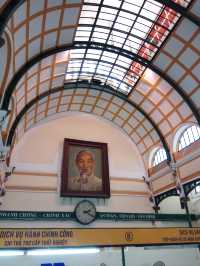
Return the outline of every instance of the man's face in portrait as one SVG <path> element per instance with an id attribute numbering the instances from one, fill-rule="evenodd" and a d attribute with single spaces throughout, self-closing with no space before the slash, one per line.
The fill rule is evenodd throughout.
<path id="1" fill-rule="evenodd" d="M 87 151 L 81 151 L 83 152 L 79 152 L 76 158 L 76 164 L 78 168 L 80 175 L 81 176 L 85 176 L 83 175 L 89 176 L 93 174 L 93 172 L 95 164 L 94 159 L 91 153 Z"/>

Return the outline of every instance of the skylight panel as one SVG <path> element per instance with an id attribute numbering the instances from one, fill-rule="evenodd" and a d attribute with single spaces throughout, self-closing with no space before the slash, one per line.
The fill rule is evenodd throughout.
<path id="1" fill-rule="evenodd" d="M 119 23 L 115 23 L 115 24 L 114 28 L 125 32 L 129 32 L 129 31 L 131 27 L 131 25 L 126 25 Z"/>
<path id="2" fill-rule="evenodd" d="M 72 72 L 70 73 L 74 72 L 78 72 L 80 69 L 80 67 L 69 66 L 71 67 L 68 68 L 68 72 Z"/>
<path id="3" fill-rule="evenodd" d="M 89 49 L 87 53 L 87 54 L 91 54 L 100 56 L 102 52 L 101 50 L 93 49 Z"/>
<path id="4" fill-rule="evenodd" d="M 139 48 L 142 43 L 144 41 L 140 39 L 135 37 L 135 36 L 130 35 L 128 38 L 128 40 L 132 42 L 133 43 L 140 45 L 139 46 Z"/>
<path id="5" fill-rule="evenodd" d="M 100 65 L 99 65 L 97 69 L 97 72 L 100 73 L 99 71 L 104 71 L 106 75 L 107 77 L 107 75 L 110 71 L 111 70 L 111 66 L 105 66 L 107 67 Z"/>
<path id="6" fill-rule="evenodd" d="M 111 76 L 115 76 L 119 78 L 119 77 L 122 78 L 123 78 L 123 77 L 125 73 L 125 71 L 117 70 L 118 69 L 113 69 L 111 73 Z"/>
<path id="7" fill-rule="evenodd" d="M 111 6 L 111 8 L 107 7 L 102 7 L 101 9 L 101 13 L 102 12 L 115 15 L 119 12 L 118 11 L 117 9 L 113 9 Z"/>
<path id="8" fill-rule="evenodd" d="M 84 53 L 72 53 L 74 54 L 70 54 L 70 58 L 79 58 L 80 59 L 84 57 Z"/>
<path id="9" fill-rule="evenodd" d="M 141 7 L 142 3 L 140 3 L 139 2 L 141 1 L 137 1 L 137 4 L 133 4 L 131 2 L 131 4 L 127 2 L 124 3 L 122 7 L 124 9 L 132 12 L 137 14 L 139 11 Z M 138 3 L 140 4 L 139 6 Z"/>
<path id="10" fill-rule="evenodd" d="M 130 27 L 132 25 L 133 21 L 131 19 L 122 17 L 120 16 L 118 16 L 117 21 L 116 19 L 117 23 L 118 23 L 129 26 Z"/>
<path id="11" fill-rule="evenodd" d="M 107 34 L 95 31 L 92 36 L 92 38 L 97 38 L 98 40 L 98 38 L 106 40 L 107 36 L 108 38 L 108 32 Z"/>
<path id="12" fill-rule="evenodd" d="M 155 13 L 144 8 L 141 10 L 141 15 L 148 18 L 153 21 L 155 21 L 158 15 L 158 13 Z"/>
<path id="13" fill-rule="evenodd" d="M 94 24 L 95 19 L 93 18 L 84 18 L 80 17 L 79 22 L 79 24 Z"/>
<path id="14" fill-rule="evenodd" d="M 118 60 L 128 64 L 131 64 L 132 60 L 123 56 L 119 55 Z"/>
<path id="15" fill-rule="evenodd" d="M 106 5 L 107 5 L 114 7 L 118 7 L 116 8 L 120 7 L 121 3 L 121 1 L 117 0 L 104 0 L 103 4 Z"/>
<path id="16" fill-rule="evenodd" d="M 137 20 L 137 22 L 143 24 L 141 25 L 145 25 L 149 27 L 150 29 L 152 27 L 153 23 L 150 21 L 141 17 L 138 17 Z"/>
<path id="17" fill-rule="evenodd" d="M 95 68 L 97 64 L 97 61 L 84 60 L 83 63 L 83 67 Z"/>
<path id="18" fill-rule="evenodd" d="M 138 29 L 134 28 L 134 34 L 142 39 L 146 39 L 145 38 L 147 34 L 147 33 L 141 30 L 136 30 Z"/>
<path id="19" fill-rule="evenodd" d="M 93 42 L 109 45 L 124 49 L 138 55 L 138 56 L 150 61 L 155 54 L 177 19 L 178 19 L 178 15 L 173 11 L 171 11 L 162 4 L 153 0 L 126 0 L 122 1 L 118 0 L 85 0 L 82 9 L 78 27 L 76 32 L 75 41 L 90 41 L 89 45 Z M 71 56 L 72 59 L 81 58 L 84 60 L 92 59 L 96 61 L 96 64 L 92 64 L 88 62 L 84 62 L 80 68 L 80 72 L 78 77 L 89 70 L 93 69 L 93 73 L 89 76 L 93 78 L 99 75 L 103 80 L 108 80 L 111 76 L 121 80 L 115 90 L 120 90 L 127 94 L 128 92 L 141 76 L 145 69 L 145 67 L 131 59 L 119 55 L 120 53 L 115 50 L 116 54 L 102 50 L 89 49 L 88 49 L 86 54 L 75 51 Z M 112 86 L 117 83 L 112 81 Z M 108 62 L 107 64 L 103 64 L 103 61 Z M 95 47 L 93 43 L 91 47 Z M 127 82 L 122 88 L 122 82 L 124 85 Z"/>
<path id="20" fill-rule="evenodd" d="M 77 79 L 78 75 L 78 73 L 67 73 L 65 77 L 65 79 L 69 80 L 70 79 Z"/>
<path id="21" fill-rule="evenodd" d="M 84 0 L 85 3 L 93 3 L 100 4 L 101 0 Z"/>
<path id="22" fill-rule="evenodd" d="M 107 61 L 111 63 L 114 63 L 115 61 L 115 59 L 114 58 L 106 57 L 103 56 L 102 59 L 103 61 Z"/>
<path id="23" fill-rule="evenodd" d="M 82 11 L 81 13 L 81 17 L 86 18 L 95 18 L 97 13 L 98 12 L 90 11 L 86 10 L 88 11 Z"/>
<path id="24" fill-rule="evenodd" d="M 87 53 L 86 56 L 86 58 L 94 59 L 98 60 L 99 59 L 99 55 L 94 54 L 90 53 Z"/>
<path id="25" fill-rule="evenodd" d="M 108 57 L 116 59 L 116 58 L 118 55 L 114 53 L 106 51 L 104 51 L 103 54 L 103 56 L 107 57 L 108 55 Z"/>
<path id="26" fill-rule="evenodd" d="M 130 63 L 127 63 L 123 61 L 119 60 L 117 60 L 116 63 L 117 64 L 122 66 L 123 67 L 128 69 L 131 63 L 131 61 L 130 59 Z"/>
<path id="27" fill-rule="evenodd" d="M 77 36 L 76 39 L 76 41 L 88 41 L 89 39 L 89 37 L 85 37 L 83 36 L 81 37 Z"/>
<path id="28" fill-rule="evenodd" d="M 103 74 L 107 76 L 107 70 L 103 69 L 98 67 L 96 72 L 98 73 L 96 74 Z"/>
<path id="29" fill-rule="evenodd" d="M 120 11 L 119 14 L 118 18 L 122 17 L 120 18 L 126 18 L 130 20 L 130 21 L 134 21 L 136 19 L 136 15 L 131 13 L 128 13 L 124 11 Z"/>
<path id="30" fill-rule="evenodd" d="M 90 80 L 91 79 L 93 74 L 88 72 L 84 73 L 81 73 L 79 76 L 79 80 Z"/>
<path id="31" fill-rule="evenodd" d="M 109 42 L 108 40 L 108 44 L 113 45 L 117 47 L 120 47 L 121 48 L 123 44 L 123 40 L 122 40 L 119 38 L 114 37 L 110 37 Z"/>
<path id="32" fill-rule="evenodd" d="M 102 61 L 107 61 L 112 63 L 113 61 L 113 64 L 115 60 L 116 59 L 105 56 L 103 56 L 101 57 Z"/>
<path id="33" fill-rule="evenodd" d="M 118 87 L 120 85 L 120 81 L 112 78 L 113 77 L 109 77 L 106 82 L 106 84 L 110 85 L 114 88 Z"/>
<path id="34" fill-rule="evenodd" d="M 72 67 L 70 66 L 76 67 L 80 67 L 82 62 L 83 61 L 79 61 L 73 60 L 75 61 L 70 61 L 68 65 L 68 67 Z"/>
<path id="35" fill-rule="evenodd" d="M 97 11 L 98 10 L 98 6 L 96 5 L 83 5 L 82 7 L 82 11 Z"/>
<path id="36" fill-rule="evenodd" d="M 127 49 L 133 52 L 133 53 L 137 53 L 138 49 L 140 48 L 140 44 L 133 42 L 128 39 L 125 43 L 124 49 Z"/>
<path id="37" fill-rule="evenodd" d="M 85 31 L 81 29 L 79 30 L 77 30 L 76 35 L 77 36 L 84 36 L 85 38 L 85 36 L 89 37 L 90 35 L 90 31 Z"/>
<path id="38" fill-rule="evenodd" d="M 98 19 L 96 24 L 100 26 L 111 27 L 112 25 L 112 21 L 107 20 L 103 19 Z"/>
<path id="39" fill-rule="evenodd" d="M 137 21 L 134 26 L 135 28 L 136 29 L 137 29 L 147 34 L 148 33 L 150 28 L 147 26 L 141 23 L 140 23 Z"/>
<path id="40" fill-rule="evenodd" d="M 163 5 L 155 1 L 146 1 L 143 8 L 149 11 L 151 11 L 156 14 L 158 14 L 161 10 L 162 6 Z"/>
<path id="41" fill-rule="evenodd" d="M 113 21 L 115 19 L 116 15 L 115 14 L 111 14 L 103 12 L 100 12 L 99 17 L 100 19 L 104 19 L 109 21 Z"/>
<path id="42" fill-rule="evenodd" d="M 101 27 L 96 26 L 94 29 L 94 32 L 100 32 L 105 34 L 109 34 L 110 30 L 111 29 L 108 29 Z"/>

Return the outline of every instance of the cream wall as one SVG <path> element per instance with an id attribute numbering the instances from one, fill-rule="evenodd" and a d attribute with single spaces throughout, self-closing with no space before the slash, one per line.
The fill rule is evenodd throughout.
<path id="1" fill-rule="evenodd" d="M 11 165 L 16 166 L 15 172 L 9 179 L 7 183 L 7 193 L 3 199 L 3 203 L 0 209 L 4 210 L 39 211 L 73 211 L 76 205 L 83 198 L 69 198 L 61 199 L 59 195 L 59 181 L 63 139 L 68 138 L 80 139 L 108 143 L 108 151 L 110 175 L 111 195 L 111 199 L 90 199 L 97 206 L 97 211 L 108 212 L 135 212 L 152 213 L 154 212 L 149 201 L 149 195 L 147 187 L 143 180 L 142 176 L 146 174 L 142 160 L 134 144 L 125 133 L 111 123 L 92 115 L 76 113 L 70 113 L 70 115 L 41 124 L 27 132 L 13 150 L 11 160 Z M 75 221 L 63 222 L 47 222 L 37 221 L 33 222 L 13 221 L 0 221 L 1 227 L 77 227 L 81 226 Z M 130 222 L 96 221 L 89 226 L 92 227 L 120 227 L 124 226 L 129 227 L 138 226 L 147 227 L 152 226 L 152 222 L 134 222 Z"/>
<path id="2" fill-rule="evenodd" d="M 90 199 L 97 206 L 97 211 L 108 212 L 154 213 L 151 203 L 149 201 L 149 195 L 147 187 L 142 178 L 145 173 L 144 166 L 136 147 L 126 134 L 110 123 L 95 116 L 84 114 L 71 113 L 70 115 L 38 125 L 38 126 L 28 131 L 16 146 L 12 153 L 11 161 L 11 165 L 16 166 L 15 172 L 9 179 L 7 183 L 7 193 L 3 199 L 3 203 L 0 208 L 2 210 L 39 211 L 72 211 L 81 198 L 69 198 L 61 199 L 59 195 L 59 172 L 62 150 L 63 138 L 71 138 L 102 142 L 108 143 L 110 173 L 111 195 L 111 199 Z M 123 227 L 178 226 L 187 226 L 187 223 L 183 222 L 174 223 L 160 222 L 153 223 L 149 222 L 128 222 L 96 221 L 89 226 L 92 227 Z M 0 221 L 1 227 L 81 227 L 76 221 L 60 222 L 47 222 L 37 221 L 33 222 L 13 221 Z M 169 213 L 175 212 L 175 208 L 171 211 L 169 206 L 160 212 Z"/>
<path id="3" fill-rule="evenodd" d="M 109 162 L 110 176 L 114 177 L 141 178 L 145 173 L 144 165 L 136 147 L 126 134 L 121 130 L 109 122 L 93 115 L 78 113 L 70 113 L 70 115 L 37 126 L 26 133 L 14 149 L 12 156 L 12 164 L 16 166 L 16 170 L 45 171 L 50 171 L 55 172 L 59 171 L 60 165 L 60 156 L 62 152 L 63 138 L 70 138 L 101 142 L 105 142 L 108 143 L 108 150 Z"/>

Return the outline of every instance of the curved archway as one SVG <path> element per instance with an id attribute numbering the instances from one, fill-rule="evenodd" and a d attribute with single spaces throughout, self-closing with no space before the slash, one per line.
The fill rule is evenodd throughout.
<path id="1" fill-rule="evenodd" d="M 114 53 L 118 52 L 119 54 L 132 60 L 144 66 L 149 68 L 153 71 L 160 76 L 172 86 L 188 105 L 199 124 L 200 124 L 200 115 L 196 107 L 193 102 L 189 99 L 185 93 L 167 74 L 162 71 L 151 62 L 136 54 L 128 51 L 124 49 L 118 48 L 112 45 L 105 45 L 101 43 L 91 42 L 92 43 L 84 42 L 74 42 L 74 44 L 70 46 L 69 45 L 65 45 L 48 50 L 36 56 L 21 67 L 17 73 L 14 76 L 8 86 L 3 98 L 1 108 L 7 110 L 9 105 L 9 101 L 12 94 L 17 84 L 20 79 L 30 68 L 41 60 L 47 57 L 56 53 L 65 51 L 73 49 L 90 48 L 94 48 L 98 50 L 102 50 L 103 49 Z"/>
<path id="2" fill-rule="evenodd" d="M 169 149 L 167 144 L 159 129 L 156 125 L 141 108 L 126 98 L 124 95 L 114 91 L 110 88 L 107 86 L 105 87 L 101 85 L 85 83 L 86 82 L 81 82 L 77 83 L 71 83 L 65 84 L 64 88 L 62 87 L 55 88 L 50 91 L 45 92 L 42 94 L 36 97 L 27 104 L 18 115 L 12 125 L 7 139 L 7 145 L 11 145 L 14 135 L 16 129 L 19 122 L 23 116 L 35 103 L 43 98 L 44 98 L 51 94 L 56 93 L 59 91 L 64 90 L 71 89 L 75 87 L 77 88 L 84 89 L 92 88 L 92 89 L 106 92 L 122 99 L 131 105 L 144 115 L 145 118 L 147 118 L 159 136 L 165 150 L 166 150 L 167 156 L 168 161 L 171 161 L 171 157 Z"/>

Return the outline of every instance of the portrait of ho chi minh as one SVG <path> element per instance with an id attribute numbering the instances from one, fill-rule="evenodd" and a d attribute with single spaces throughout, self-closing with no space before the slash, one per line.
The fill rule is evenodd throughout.
<path id="1" fill-rule="evenodd" d="M 77 176 L 69 177 L 68 180 L 68 189 L 71 191 L 101 191 L 102 189 L 102 177 L 98 177 L 94 175 L 95 169 L 95 163 L 96 163 L 94 154 L 91 151 L 87 150 L 81 150 L 76 154 L 75 159 L 75 164 L 78 172 Z"/>

